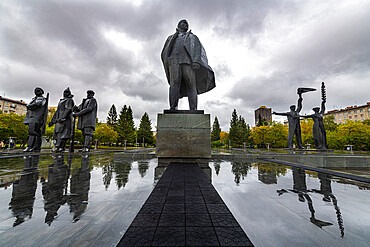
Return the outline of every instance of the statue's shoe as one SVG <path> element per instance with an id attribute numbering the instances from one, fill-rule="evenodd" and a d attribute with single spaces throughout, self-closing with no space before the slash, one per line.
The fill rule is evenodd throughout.
<path id="1" fill-rule="evenodd" d="M 25 147 L 27 148 L 22 151 L 24 152 L 33 152 L 33 148 L 27 147 Z"/>

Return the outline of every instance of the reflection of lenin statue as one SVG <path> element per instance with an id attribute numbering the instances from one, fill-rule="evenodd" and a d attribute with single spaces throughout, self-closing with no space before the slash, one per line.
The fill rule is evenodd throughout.
<path id="1" fill-rule="evenodd" d="M 197 95 L 209 91 L 215 87 L 215 81 L 214 74 L 211 67 L 209 66 L 205 51 L 197 36 L 192 33 L 191 31 L 187 32 L 188 28 L 188 22 L 185 20 L 181 20 L 178 24 L 178 28 L 176 29 L 176 33 L 168 37 L 161 54 L 161 56 L 168 82 L 170 85 L 169 99 L 170 97 L 170 109 L 175 110 L 177 109 L 179 98 L 188 97 L 190 110 L 197 110 Z"/>

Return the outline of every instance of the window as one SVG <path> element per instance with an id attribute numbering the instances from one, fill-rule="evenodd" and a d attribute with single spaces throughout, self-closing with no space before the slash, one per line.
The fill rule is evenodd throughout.
<path id="1" fill-rule="evenodd" d="M 340 117 L 339 120 L 342 120 Z"/>
<path id="2" fill-rule="evenodd" d="M 5 110 L 4 110 L 5 113 L 9 112 Z"/>
<path id="3" fill-rule="evenodd" d="M 365 117 L 364 116 L 364 114 L 361 114 L 361 118 Z"/>
<path id="4" fill-rule="evenodd" d="M 357 115 L 356 115 L 353 117 L 357 118 Z"/>
<path id="5" fill-rule="evenodd" d="M 346 115 L 348 113 L 344 112 L 343 115 Z"/>
<path id="6" fill-rule="evenodd" d="M 363 112 L 363 109 L 360 109 L 360 112 Z"/>
<path id="7" fill-rule="evenodd" d="M 5 108 L 10 108 L 7 106 L 5 106 Z"/>
<path id="8" fill-rule="evenodd" d="M 339 123 L 342 124 L 342 122 Z"/>
<path id="9" fill-rule="evenodd" d="M 349 116 L 349 119 L 352 119 L 352 116 Z"/>
<path id="10" fill-rule="evenodd" d="M 357 110 L 355 110 L 354 113 L 357 113 Z"/>
<path id="11" fill-rule="evenodd" d="M 351 114 L 351 111 L 348 111 L 348 114 Z"/>
<path id="12" fill-rule="evenodd" d="M 341 116 L 341 113 L 339 113 L 338 116 Z"/>
<path id="13" fill-rule="evenodd" d="M 347 119 L 347 117 L 344 117 L 344 119 Z"/>

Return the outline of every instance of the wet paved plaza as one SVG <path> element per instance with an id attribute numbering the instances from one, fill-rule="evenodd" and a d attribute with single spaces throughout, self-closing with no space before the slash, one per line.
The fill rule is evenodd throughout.
<path id="1" fill-rule="evenodd" d="M 207 179 L 210 193 L 221 197 L 217 204 L 227 204 L 224 208 L 238 224 L 255 246 L 367 246 L 370 241 L 370 185 L 325 174 L 273 163 L 261 162 L 249 162 L 211 161 L 201 168 L 205 173 L 197 179 L 199 188 L 193 188 L 194 198 L 186 198 L 186 188 L 181 192 L 176 181 L 173 185 L 175 189 L 167 192 L 165 199 L 159 203 L 154 200 L 162 200 L 160 193 L 153 189 L 170 181 L 166 173 L 167 168 L 170 173 L 172 168 L 160 163 L 155 159 L 134 161 L 114 158 L 114 154 L 28 156 L 13 158 L 0 159 L 0 246 L 116 246 L 125 234 L 130 233 L 129 227 L 135 227 L 145 232 L 142 222 L 148 221 L 139 218 L 141 213 L 150 212 L 156 215 L 151 227 L 165 230 L 164 235 L 169 236 L 167 229 L 186 227 L 186 222 L 196 222 L 189 229 L 202 227 L 203 222 L 212 223 L 207 228 L 219 242 L 212 242 L 212 237 L 206 238 L 212 247 L 220 244 L 217 233 L 217 224 L 226 224 L 227 220 L 217 221 L 212 215 L 205 195 L 200 185 Z M 180 166 L 181 174 L 194 182 L 196 176 L 189 176 Z M 209 218 L 203 220 L 200 215 L 203 210 Z M 204 204 L 195 199 L 200 195 L 205 200 Z M 173 216 L 165 211 L 177 214 L 179 218 Z M 185 245 L 185 241 L 178 241 L 178 245 Z M 221 243 L 222 247 L 233 244 Z M 199 233 L 195 229 L 192 234 Z M 185 222 L 185 226 L 178 225 Z"/>

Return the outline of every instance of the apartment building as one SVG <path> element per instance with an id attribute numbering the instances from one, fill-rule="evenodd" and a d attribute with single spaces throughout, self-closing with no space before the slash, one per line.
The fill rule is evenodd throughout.
<path id="1" fill-rule="evenodd" d="M 20 115 L 25 115 L 27 111 L 26 105 L 28 104 L 23 101 L 24 100 L 15 100 L 7 98 L 0 96 L 0 109 L 3 113 L 7 114 L 14 113 Z"/>
<path id="2" fill-rule="evenodd" d="M 328 112 L 323 115 L 326 116 L 333 115 L 334 117 L 335 122 L 338 124 L 344 123 L 348 120 L 355 121 L 362 121 L 366 119 L 370 119 L 370 102 L 367 102 L 367 104 L 358 106 L 357 105 L 353 106 L 346 107 L 345 109 L 335 110 L 328 111 Z"/>

